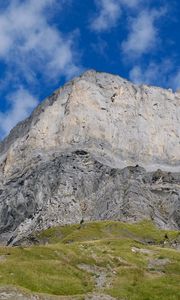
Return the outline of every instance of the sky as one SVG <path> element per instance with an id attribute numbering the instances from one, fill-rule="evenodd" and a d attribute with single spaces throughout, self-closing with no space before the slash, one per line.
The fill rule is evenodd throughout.
<path id="1" fill-rule="evenodd" d="M 74 77 L 89 69 L 117 74 L 137 84 L 143 83 L 173 89 L 174 92 L 180 88 L 180 0 L 164 0 L 0 0 L 0 140 L 2 140 L 17 123 L 27 117 L 36 106 L 56 89 Z"/>

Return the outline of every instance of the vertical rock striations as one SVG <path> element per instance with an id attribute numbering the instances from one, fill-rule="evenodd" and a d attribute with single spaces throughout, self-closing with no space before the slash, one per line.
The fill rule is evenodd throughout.
<path id="1" fill-rule="evenodd" d="M 24 235 L 33 231 L 57 224 L 75 223 L 81 220 L 112 219 L 127 221 L 135 221 L 145 218 L 151 218 L 159 227 L 170 228 L 180 228 L 180 160 L 180 94 L 157 87 L 137 86 L 117 76 L 89 71 L 67 84 L 44 101 L 32 114 L 29 118 L 17 125 L 0 145 L 0 226 L 1 242 L 8 243 L 14 243 Z"/>

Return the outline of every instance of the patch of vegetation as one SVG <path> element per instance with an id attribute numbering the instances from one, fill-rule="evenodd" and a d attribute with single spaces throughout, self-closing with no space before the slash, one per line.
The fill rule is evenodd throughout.
<path id="1" fill-rule="evenodd" d="M 81 226 L 79 225 L 69 225 L 50 228 L 36 235 L 36 238 L 41 242 L 56 243 L 60 241 L 65 243 L 66 242 L 75 242 L 92 240 L 121 238 L 128 237 L 132 239 L 139 239 L 139 241 L 153 243 L 162 243 L 165 239 L 168 232 L 168 239 L 173 240 L 179 236 L 179 232 L 173 231 L 159 230 L 150 220 L 145 220 L 135 224 L 131 224 L 114 221 L 110 221 L 96 222 L 86 223 Z"/>
<path id="2" fill-rule="evenodd" d="M 117 299 L 138 300 L 148 299 L 179 300 L 180 296 L 179 284 L 180 280 L 180 252 L 170 247 L 173 240 L 177 239 L 179 234 L 177 231 L 165 231 L 157 229 L 151 222 L 146 221 L 136 224 L 131 224 L 109 221 L 99 222 L 85 223 L 81 225 L 73 225 L 51 228 L 40 233 L 34 235 L 39 242 L 39 245 L 28 247 L 0 247 L 0 286 L 6 286 L 6 285 L 24 288 L 32 292 L 56 295 L 83 295 L 93 292 L 109 294 Z M 97 288 L 96 283 L 97 278 L 101 278 L 101 269 L 106 278 L 106 284 Z M 94 270 L 98 269 L 98 274 L 94 271 L 89 273 L 88 269 Z M 81 267 L 82 265 L 87 266 L 87 270 Z"/>

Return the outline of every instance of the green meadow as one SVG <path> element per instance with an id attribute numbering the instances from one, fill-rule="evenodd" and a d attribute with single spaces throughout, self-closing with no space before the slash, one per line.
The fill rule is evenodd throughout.
<path id="1" fill-rule="evenodd" d="M 151 222 L 146 221 L 136 224 L 128 224 L 119 222 L 107 221 L 99 222 L 85 223 L 81 225 L 69 225 L 61 227 L 55 227 L 33 235 L 39 245 L 12 247 L 0 247 L 0 287 L 15 287 L 30 294 L 33 293 L 39 295 L 52 295 L 52 299 L 56 299 L 55 295 L 64 297 L 69 296 L 71 297 L 66 299 L 86 299 L 86 295 L 91 295 L 92 293 L 108 295 L 116 299 L 131 300 L 157 300 L 176 300 L 180 299 L 180 251 L 174 248 L 180 241 L 180 234 L 176 231 L 165 231 L 157 229 Z"/>

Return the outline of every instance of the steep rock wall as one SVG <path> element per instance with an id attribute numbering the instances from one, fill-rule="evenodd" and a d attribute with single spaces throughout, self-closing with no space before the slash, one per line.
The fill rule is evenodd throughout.
<path id="1" fill-rule="evenodd" d="M 82 217 L 81 201 L 89 207 L 84 217 L 88 220 L 110 218 L 130 221 L 140 219 L 145 216 L 154 220 L 159 226 L 175 228 L 179 228 L 179 181 L 180 161 L 180 94 L 157 87 L 137 86 L 117 76 L 89 71 L 69 83 L 57 91 L 37 108 L 29 118 L 16 126 L 9 135 L 0 145 L 0 222 L 1 240 L 6 241 L 27 231 L 45 227 L 58 223 L 79 222 Z M 73 158 L 75 153 L 83 153 L 83 150 L 91 158 L 86 167 L 80 163 L 79 167 L 73 171 L 69 163 L 61 170 L 61 162 L 63 155 L 69 153 L 69 158 Z M 128 186 L 118 174 L 125 168 L 138 165 L 142 167 L 139 178 L 135 178 L 132 190 L 127 199 L 125 190 L 131 185 L 131 176 L 127 178 Z M 71 181 L 80 178 L 79 171 L 82 167 L 81 172 L 84 182 L 88 182 L 90 186 L 83 184 L 78 185 L 77 192 L 80 197 L 72 193 Z M 151 175 L 159 168 L 163 170 L 162 175 L 154 182 Z M 53 159 L 60 162 L 58 172 L 54 172 L 51 168 Z M 96 163 L 100 165 L 100 173 L 97 169 L 89 170 L 89 165 Z M 65 186 L 56 179 L 61 177 L 65 171 Z M 159 191 L 152 192 L 152 185 L 158 181 Z M 105 176 L 115 169 L 116 178 Z M 144 173 L 150 179 L 144 180 Z M 55 210 L 57 213 L 51 221 Z M 106 197 L 109 193 L 108 204 Z M 170 178 L 164 181 L 163 177 Z M 53 209 L 53 200 L 56 204 Z M 52 191 L 51 183 L 55 190 Z M 142 211 L 139 207 L 144 207 Z M 101 188 L 105 185 L 106 189 Z"/>

